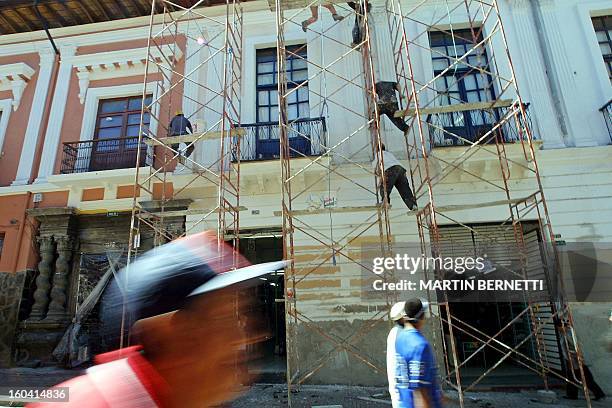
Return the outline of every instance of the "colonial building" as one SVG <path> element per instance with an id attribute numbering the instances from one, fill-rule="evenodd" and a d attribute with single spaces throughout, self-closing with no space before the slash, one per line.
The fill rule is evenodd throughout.
<path id="1" fill-rule="evenodd" d="M 208 208 L 217 190 L 211 184 L 190 184 L 191 169 L 176 169 L 148 191 L 134 187 L 138 151 L 141 168 L 155 167 L 150 145 L 138 144 L 142 105 L 162 97 L 159 84 L 169 80 L 162 70 L 149 75 L 143 87 L 148 49 L 150 1 L 40 1 L 38 18 L 29 2 L 16 0 L 0 6 L 0 214 L 0 306 L 1 310 L 0 355 L 1 365 L 54 364 L 52 354 L 81 303 L 109 267 L 116 268 L 127 248 L 133 201 L 152 207 L 175 190 L 166 224 L 178 234 L 217 227 L 213 222 L 200 222 L 196 212 Z M 612 146 L 612 7 L 604 0 L 499 0 L 499 5 L 515 75 L 531 124 L 542 181 L 553 226 L 564 242 L 604 242 L 612 240 Z M 276 30 L 275 15 L 266 1 L 244 2 L 240 108 L 240 122 L 246 133 L 241 144 L 240 227 L 244 235 L 241 248 L 253 262 L 282 258 L 281 169 L 279 159 Z M 293 146 L 296 150 L 307 149 L 310 158 L 321 154 L 324 134 L 333 135 L 328 144 L 341 143 L 353 111 L 364 110 L 358 87 L 339 87 L 333 74 L 313 76 L 311 61 L 322 66 L 338 59 L 335 69 L 350 78 L 361 75 L 359 56 L 343 54 L 343 44 L 351 44 L 352 10 L 338 3 L 337 9 L 349 17 L 336 24 L 323 10 L 313 28 L 327 30 L 325 39 L 296 24 L 285 28 L 286 41 L 298 55 L 287 67 L 292 86 L 299 88 L 288 102 L 288 115 L 311 135 L 307 146 Z M 220 80 L 213 63 L 204 68 L 191 57 L 208 58 L 195 51 L 206 41 L 192 25 L 181 24 L 174 33 L 171 46 L 156 49 L 154 59 L 171 63 L 173 70 L 204 86 L 200 88 L 182 86 L 157 105 L 158 110 L 142 117 L 143 124 L 153 130 L 166 126 L 177 110 L 183 110 L 195 126 L 206 128 L 215 119 L 198 111 L 196 101 L 206 100 L 204 88 Z M 413 69 L 416 78 L 442 76 L 436 87 L 441 105 L 452 105 L 453 98 L 466 103 L 488 100 L 487 89 L 476 76 L 464 75 L 454 86 L 448 82 L 458 74 L 443 64 L 452 49 L 475 45 L 456 41 L 472 22 L 455 17 L 448 22 L 435 14 L 447 8 L 443 1 L 431 1 L 430 22 L 441 29 L 429 35 Z M 336 265 L 321 268 L 298 286 L 305 310 L 331 333 L 341 333 L 368 313 L 360 305 L 359 287 Z M 343 149 L 350 162 L 341 173 L 304 169 L 304 186 L 312 185 L 312 192 L 302 198 L 304 207 L 325 207 L 327 201 L 344 208 L 376 205 L 367 197 L 356 195 L 350 183 L 374 183 L 355 164 L 371 167 L 372 153 L 357 142 Z M 585 357 L 598 381 L 612 392 L 612 372 L 605 358 L 611 303 L 578 303 L 574 305 L 578 335 L 583 340 Z M 438 205 L 466 205 L 456 219 L 477 229 L 504 219 L 496 209 L 467 207 L 500 199 L 480 178 L 454 175 L 439 186 Z M 285 345 L 284 316 L 273 299 L 283 298 L 282 279 L 275 278 L 260 293 L 273 336 L 265 351 L 282 361 Z M 384 2 L 372 1 L 371 17 L 376 33 L 377 76 L 393 75 L 393 63 Z M 341 353 L 314 378 L 321 382 L 333 382 L 350 371 L 351 383 L 378 384 L 386 381 L 354 363 L 349 355 Z M 406 216 L 395 191 L 390 216 L 394 241 L 419 241 L 415 219 Z M 332 223 L 324 213 L 311 224 L 323 229 L 337 228 L 337 240 L 346 240 L 353 225 L 363 221 L 360 212 L 337 212 Z M 497 156 L 481 155 L 466 168 L 484 179 L 502 179 Z M 386 146 L 409 168 L 403 140 L 387 117 L 381 123 Z M 463 147 L 442 137 L 430 141 L 440 159 L 451 162 L 461 156 Z M 195 143 L 194 162 L 214 163 L 219 154 L 216 140 Z M 453 124 L 454 131 L 470 141 L 477 137 L 483 124 L 469 115 Z M 320 357 L 318 339 L 311 333 L 303 332 L 300 358 L 313 363 Z M 505 149 L 510 160 L 519 162 L 525 155 L 517 138 L 508 137 Z M 384 349 L 384 326 L 359 345 L 368 350 Z M 202 18 L 223 15 L 226 5 L 211 1 L 201 9 Z M 483 47 L 481 56 L 487 66 L 507 48 L 502 42 L 495 51 Z M 141 251 L 154 246 L 153 230 L 141 229 Z M 378 237 L 368 235 L 349 242 L 353 251 Z M 301 262 L 319 251 L 304 240 Z M 516 187 L 529 175 L 510 165 Z M 300 11 L 298 20 L 310 17 L 308 9 Z M 92 329 L 90 336 L 105 337 Z M 450 27 L 456 36 L 444 35 Z M 369 143 L 364 130 L 362 144 Z M 448 219 L 445 228 L 456 225 Z M 406 1 L 406 8 L 418 2 Z M 513 312 L 496 309 L 497 314 Z"/>

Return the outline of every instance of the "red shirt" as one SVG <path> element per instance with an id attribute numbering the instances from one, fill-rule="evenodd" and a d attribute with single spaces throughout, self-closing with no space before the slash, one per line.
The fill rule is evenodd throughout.
<path id="1" fill-rule="evenodd" d="M 98 365 L 92 367 L 87 370 L 86 374 L 57 385 L 57 387 L 68 387 L 69 402 L 49 402 L 28 404 L 27 407 L 38 408 L 76 407 L 105 408 L 127 407 L 131 408 L 146 407 L 162 407 L 162 401 L 160 397 L 168 392 L 168 385 L 149 362 L 140 354 L 141 346 L 133 346 L 96 356 L 95 360 Z"/>

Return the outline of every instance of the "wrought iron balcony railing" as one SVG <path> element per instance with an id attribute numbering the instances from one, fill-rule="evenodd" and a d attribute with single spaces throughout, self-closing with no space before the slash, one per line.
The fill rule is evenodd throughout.
<path id="1" fill-rule="evenodd" d="M 66 174 L 79 173 L 93 171 L 118 169 L 131 168 L 135 166 L 138 149 L 141 151 L 140 158 L 140 166 L 151 165 L 152 158 L 144 141 L 138 148 L 138 137 L 129 137 L 125 138 L 120 138 L 72 142 L 67 142 L 63 144 L 63 153 L 60 174 Z"/>
<path id="2" fill-rule="evenodd" d="M 493 143 L 500 134 L 505 144 L 520 141 L 524 126 L 521 114 L 505 119 L 511 107 L 499 107 L 490 109 L 480 109 L 429 114 L 427 118 L 430 140 L 432 147 L 439 147 L 468 145 L 480 139 L 500 123 L 499 129 L 502 133 L 495 131 L 483 139 L 480 143 Z M 524 105 L 529 127 L 532 131 L 532 136 L 534 140 L 540 139 L 533 131 L 531 117 L 529 111 L 529 103 Z"/>
<path id="3" fill-rule="evenodd" d="M 60 173 L 65 174 L 80 173 L 94 171 L 130 168 L 135 166 L 138 147 L 138 138 L 134 137 L 72 142 L 63 143 L 63 152 Z M 241 138 L 241 161 L 247 161 L 276 159 L 280 158 L 279 129 L 278 122 L 268 123 L 245 124 L 240 126 L 247 131 Z M 326 127 L 325 118 L 297 119 L 289 125 L 289 132 L 290 152 L 293 157 L 308 156 L 315 156 L 323 153 L 326 142 Z M 152 165 L 152 148 L 148 148 L 146 142 L 141 142 L 140 166 Z M 234 138 L 233 143 L 238 140 Z"/>
<path id="4" fill-rule="evenodd" d="M 611 99 L 601 108 L 600 109 L 604 118 L 607 128 L 611 143 L 612 143 L 612 99 Z"/>
<path id="5" fill-rule="evenodd" d="M 242 124 L 240 127 L 246 130 L 246 134 L 241 138 L 240 152 L 241 150 L 241 161 L 267 160 L 280 158 L 279 127 L 278 122 L 269 122 L 266 123 Z M 317 118 L 298 119 L 290 123 L 288 133 L 290 148 L 290 153 L 293 157 L 308 156 L 315 156 L 323 153 L 326 142 L 326 127 L 325 118 L 321 117 Z M 237 139 L 233 139 L 235 144 Z"/>

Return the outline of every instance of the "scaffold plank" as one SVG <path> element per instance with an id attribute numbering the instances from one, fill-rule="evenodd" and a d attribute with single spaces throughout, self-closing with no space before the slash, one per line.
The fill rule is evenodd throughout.
<path id="1" fill-rule="evenodd" d="M 243 136 L 247 133 L 245 129 L 234 129 L 230 132 L 226 131 L 216 131 L 185 135 L 181 136 L 170 136 L 155 140 L 153 139 L 148 139 L 144 141 L 147 145 L 153 146 L 158 145 L 160 146 L 181 143 L 190 143 L 197 140 L 198 141 L 218 139 L 222 137 L 228 136 L 228 132 L 232 136 Z"/>
<path id="2" fill-rule="evenodd" d="M 330 212 L 337 213 L 360 212 L 372 211 L 380 209 L 382 207 L 379 205 L 372 206 L 359 206 L 337 207 L 323 208 L 319 209 L 305 210 L 298 210 L 290 211 L 288 215 L 295 216 L 304 215 L 308 215 L 325 214 Z M 274 216 L 282 216 L 282 211 L 274 211 Z"/>
<path id="3" fill-rule="evenodd" d="M 484 202 L 465 204 L 449 205 L 443 206 L 439 206 L 435 207 L 435 211 L 439 213 L 446 212 L 466 210 L 481 208 L 489 207 L 493 207 L 505 205 L 515 205 L 519 203 L 524 202 L 529 198 L 527 197 L 522 197 L 522 198 L 506 200 L 499 200 Z"/>
<path id="4" fill-rule="evenodd" d="M 464 210 L 513 204 L 514 205 L 525 201 L 530 197 L 524 197 L 522 198 L 507 200 L 500 200 L 485 202 L 440 206 L 434 208 L 438 213 Z M 372 211 L 381 208 L 380 204 L 372 206 L 358 206 L 336 207 L 325 208 L 309 210 L 298 210 L 290 211 L 289 215 L 293 216 L 312 215 L 332 213 L 338 213 L 361 212 Z M 282 211 L 274 211 L 274 216 L 282 216 Z M 415 213 L 416 215 L 417 210 L 408 210 L 407 214 Z M 391 205 L 388 209 L 392 209 Z"/>
<path id="5" fill-rule="evenodd" d="M 509 107 L 515 102 L 510 99 L 503 99 L 501 100 L 481 102 L 466 103 L 432 107 L 426 107 L 419 109 L 419 113 L 422 115 L 449 113 L 459 112 L 473 110 L 484 110 L 496 108 Z M 394 115 L 395 117 L 414 116 L 416 115 L 416 109 L 412 108 L 404 110 L 396 111 Z"/>

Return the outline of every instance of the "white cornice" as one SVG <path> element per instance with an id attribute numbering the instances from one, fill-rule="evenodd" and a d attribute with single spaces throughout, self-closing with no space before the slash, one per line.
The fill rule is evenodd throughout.
<path id="1" fill-rule="evenodd" d="M 178 60 L 182 59 L 183 53 L 179 47 L 172 44 L 170 44 L 162 49 L 156 48 L 152 49 L 150 55 L 147 52 L 147 48 L 142 48 L 121 50 L 91 54 L 79 55 L 73 57 L 69 60 L 77 70 L 77 76 L 79 80 L 79 96 L 81 103 L 85 102 L 87 91 L 89 87 L 90 81 L 95 80 L 141 75 L 145 73 L 145 65 L 148 58 L 156 63 L 150 64 L 150 71 L 156 70 L 155 64 L 161 65 L 166 66 L 175 58 Z"/>
<path id="2" fill-rule="evenodd" d="M 23 92 L 28 83 L 35 72 L 34 69 L 25 63 L 21 62 L 22 63 L 9 64 L 0 66 L 0 91 L 11 90 L 13 95 L 12 103 L 13 109 L 16 111 L 19 106 Z"/>

